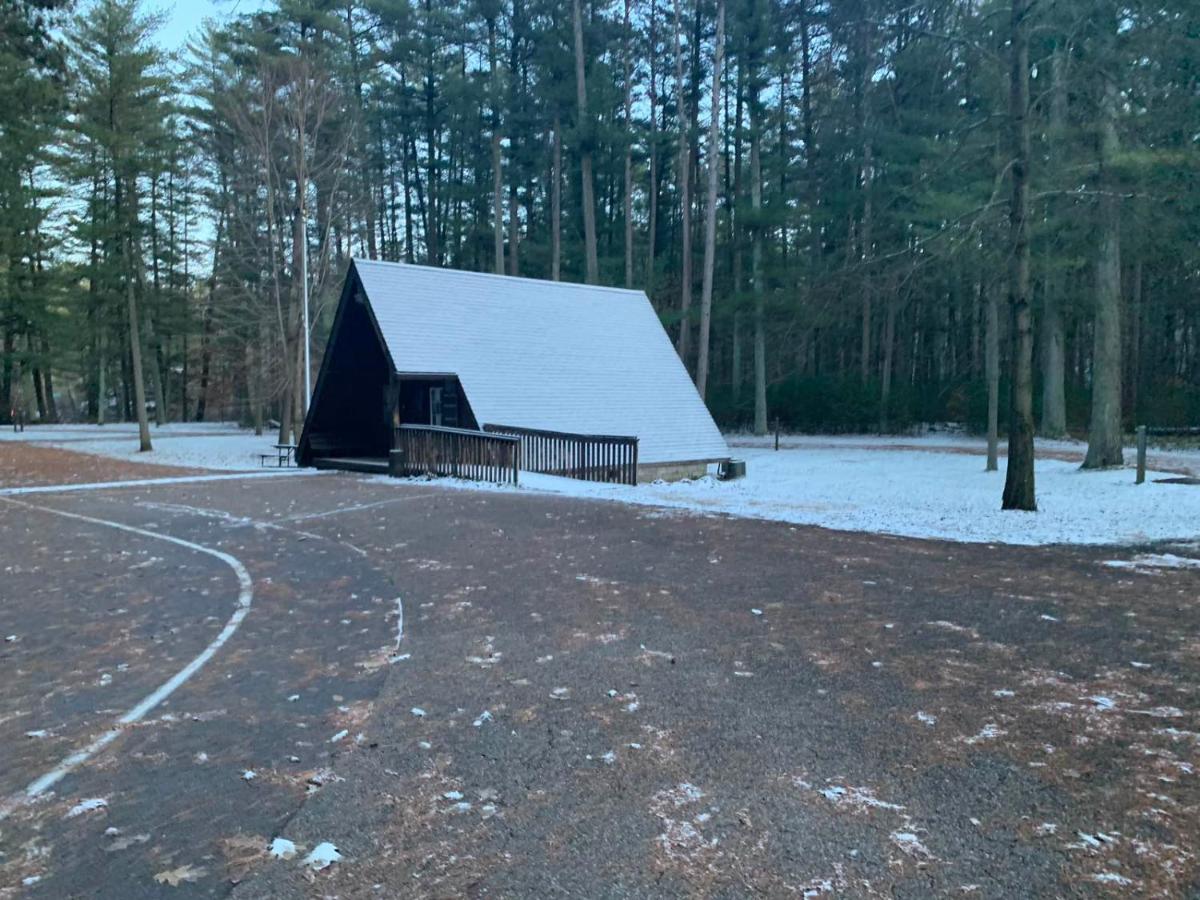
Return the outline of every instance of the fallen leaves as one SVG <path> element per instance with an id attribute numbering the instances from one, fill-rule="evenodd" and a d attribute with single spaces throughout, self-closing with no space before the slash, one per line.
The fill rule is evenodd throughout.
<path id="1" fill-rule="evenodd" d="M 184 865 L 157 873 L 154 877 L 155 883 L 177 887 L 183 883 L 193 883 L 208 873 L 204 867 L 196 867 L 189 865 Z"/>
<path id="2" fill-rule="evenodd" d="M 267 846 L 266 839 L 260 835 L 235 834 L 219 841 L 224 856 L 229 877 L 235 883 L 240 881 L 261 861 L 267 857 Z"/>

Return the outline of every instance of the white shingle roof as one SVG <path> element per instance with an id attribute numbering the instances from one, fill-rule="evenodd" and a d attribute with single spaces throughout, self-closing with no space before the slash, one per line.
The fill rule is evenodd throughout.
<path id="1" fill-rule="evenodd" d="M 580 433 L 635 435 L 639 440 L 639 461 L 647 463 L 722 459 L 730 456 L 726 444 L 688 376 L 649 301 L 643 292 L 356 259 L 354 263 L 397 372 L 456 373 L 478 422 Z"/>

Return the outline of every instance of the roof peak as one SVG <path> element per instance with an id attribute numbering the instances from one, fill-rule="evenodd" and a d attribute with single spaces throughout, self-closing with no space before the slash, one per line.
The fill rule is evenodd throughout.
<path id="1" fill-rule="evenodd" d="M 639 289 L 625 288 L 534 278 L 527 276 L 517 276 L 444 267 L 394 261 L 373 260 L 352 256 L 351 261 L 356 266 L 380 266 L 392 268 L 405 268 L 436 272 L 443 272 L 469 276 L 490 280 L 501 280 L 531 283 L 541 285 L 580 289 L 588 291 L 605 291 L 645 298 L 645 292 Z"/>

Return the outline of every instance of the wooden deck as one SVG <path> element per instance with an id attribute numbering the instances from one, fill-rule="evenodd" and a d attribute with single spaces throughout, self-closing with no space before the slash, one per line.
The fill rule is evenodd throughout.
<path id="1" fill-rule="evenodd" d="M 374 474 L 388 474 L 388 459 L 379 457 L 315 457 L 313 461 L 313 466 L 318 469 L 336 470 Z"/>

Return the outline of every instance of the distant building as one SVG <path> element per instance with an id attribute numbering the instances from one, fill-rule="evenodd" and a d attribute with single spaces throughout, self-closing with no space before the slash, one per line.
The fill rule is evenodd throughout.
<path id="1" fill-rule="evenodd" d="M 303 466 L 323 458 L 385 458 L 392 445 L 394 427 L 404 423 L 478 430 L 490 425 L 583 434 L 625 435 L 638 438 L 638 481 L 694 475 L 730 454 L 644 292 L 374 261 L 354 260 L 350 266 L 296 455 Z"/>

